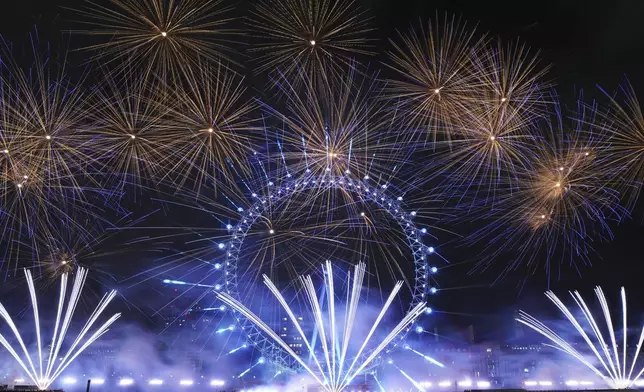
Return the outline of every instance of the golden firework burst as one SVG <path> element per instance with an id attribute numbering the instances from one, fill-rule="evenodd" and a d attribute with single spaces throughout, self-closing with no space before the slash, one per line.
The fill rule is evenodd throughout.
<path id="1" fill-rule="evenodd" d="M 480 98 L 477 93 L 481 76 L 476 74 L 479 70 L 475 69 L 472 62 L 473 54 L 481 50 L 485 38 L 475 38 L 476 31 L 454 17 L 446 17 L 435 24 L 428 22 L 427 27 L 411 28 L 409 32 L 399 34 L 399 40 L 390 40 L 394 48 L 389 54 L 392 63 L 387 65 L 399 74 L 399 78 L 388 81 L 388 98 L 397 102 L 396 109 L 402 111 L 406 117 L 410 131 L 432 141 L 443 140 L 450 140 L 452 134 L 458 126 L 458 121 L 462 111 L 473 104 L 479 104 Z"/>
<path id="2" fill-rule="evenodd" d="M 594 114 L 585 112 L 586 108 L 580 108 L 569 125 L 564 122 L 560 113 L 542 129 L 545 138 L 535 139 L 534 145 L 536 153 L 527 166 L 516 172 L 518 183 L 509 191 L 499 197 L 494 205 L 481 206 L 480 218 L 491 222 L 473 236 L 476 241 L 487 241 L 486 249 L 493 254 L 479 265 L 486 266 L 501 253 L 508 251 L 512 261 L 504 267 L 506 272 L 528 264 L 531 269 L 543 264 L 549 270 L 559 262 L 577 266 L 579 261 L 588 262 L 593 251 L 592 242 L 612 238 L 609 221 L 622 219 L 628 213 L 619 205 L 620 193 L 608 184 L 612 172 L 607 169 L 610 156 L 605 148 L 606 133 L 594 132 L 589 124 Z"/>
<path id="3" fill-rule="evenodd" d="M 221 59 L 230 59 L 228 46 L 235 31 L 226 27 L 232 19 L 228 15 L 232 7 L 225 6 L 223 0 L 136 0 L 132 1 L 110 0 L 108 5 L 103 5 L 91 0 L 86 0 L 85 5 L 75 11 L 81 18 L 79 22 L 89 27 L 78 33 L 107 38 L 106 42 L 100 42 L 83 48 L 98 51 L 93 59 L 109 64 L 123 60 L 134 63 L 146 78 L 152 71 L 165 78 L 176 76 L 183 67 L 189 67 L 200 59 L 216 60 Z"/>
<path id="4" fill-rule="evenodd" d="M 610 109 L 602 112 L 603 122 L 599 125 L 602 129 L 610 132 L 607 147 L 612 157 L 611 167 L 614 173 L 611 179 L 611 184 L 621 190 L 627 207 L 632 209 L 639 198 L 644 178 L 644 117 L 640 103 L 634 90 L 630 83 L 626 83 L 620 90 L 621 96 L 615 97 L 606 93 L 611 103 Z"/>
<path id="5" fill-rule="evenodd" d="M 201 64 L 196 68 L 187 70 L 182 78 L 182 83 L 173 87 L 168 104 L 168 113 L 169 125 L 163 129 L 161 142 L 164 159 L 165 177 L 173 183 L 181 187 L 193 185 L 198 191 L 207 184 L 214 184 L 215 189 L 220 181 L 231 183 L 231 173 L 235 171 L 248 171 L 248 158 L 253 156 L 253 146 L 264 136 L 257 111 L 258 105 L 244 96 L 247 89 L 243 85 L 243 80 L 220 63 L 215 66 Z"/>
<path id="6" fill-rule="evenodd" d="M 276 72 L 286 75 L 287 79 L 300 72 L 305 72 L 312 80 L 325 79 L 328 74 L 341 73 L 343 68 L 350 65 L 356 55 L 371 55 L 372 42 L 367 36 L 371 29 L 369 25 L 369 18 L 354 0 L 291 0 L 269 1 L 262 0 L 251 10 L 250 26 L 254 33 L 250 52 L 259 54 L 257 72 Z"/>

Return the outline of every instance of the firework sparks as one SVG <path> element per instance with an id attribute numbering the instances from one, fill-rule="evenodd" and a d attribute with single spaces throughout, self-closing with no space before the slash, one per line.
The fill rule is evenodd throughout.
<path id="1" fill-rule="evenodd" d="M 5 337 L 0 334 L 0 343 L 11 355 L 25 372 L 33 383 L 41 390 L 47 389 L 74 360 L 88 347 L 108 331 L 110 326 L 120 317 L 120 313 L 113 316 L 93 332 L 89 332 L 97 320 L 116 295 L 116 291 L 112 291 L 103 297 L 78 335 L 61 360 L 57 360 L 77 306 L 80 299 L 87 274 L 86 270 L 81 268 L 77 272 L 66 307 L 65 302 L 68 285 L 68 274 L 63 274 L 61 278 L 61 288 L 58 303 L 56 322 L 48 356 L 43 351 L 43 343 L 41 339 L 41 332 L 38 303 L 33 279 L 30 270 L 25 270 L 35 322 L 38 354 L 37 362 L 32 358 L 16 325 L 4 306 L 0 303 L 0 315 L 11 329 L 20 349 L 15 349 Z M 18 353 L 21 348 L 22 353 Z"/>
<path id="2" fill-rule="evenodd" d="M 531 52 L 527 46 L 517 41 L 513 44 L 505 44 L 499 40 L 495 44 L 473 53 L 473 61 L 480 90 L 480 109 L 484 111 L 492 110 L 497 112 L 499 116 L 504 116 L 506 112 L 520 123 L 548 113 L 547 106 L 549 102 L 544 93 L 552 84 L 544 79 L 549 67 L 540 65 L 538 52 Z"/>
<path id="3" fill-rule="evenodd" d="M 446 196 L 458 199 L 465 197 L 486 200 L 494 203 L 500 186 L 507 187 L 506 191 L 512 191 L 516 189 L 520 180 L 516 174 L 529 166 L 534 158 L 534 145 L 540 133 L 535 127 L 536 119 L 542 119 L 548 112 L 547 102 L 543 91 L 551 85 L 543 80 L 548 68 L 539 66 L 539 53 L 532 54 L 526 46 L 518 43 L 505 46 L 499 41 L 496 45 L 479 45 L 478 50 L 470 50 L 470 57 L 473 79 L 467 83 L 471 99 L 454 116 L 459 132 L 449 139 L 448 148 L 439 149 L 439 156 L 444 153 L 444 158 L 436 161 L 438 165 L 427 169 L 442 173 L 446 176 L 445 184 Z"/>
<path id="4" fill-rule="evenodd" d="M 512 190 L 517 188 L 519 179 L 516 173 L 526 169 L 534 155 L 534 126 L 523 120 L 519 113 L 510 108 L 488 110 L 482 113 L 475 107 L 460 111 L 461 129 L 459 135 L 450 140 L 450 146 L 437 151 L 437 162 L 426 169 L 430 174 L 432 170 L 443 176 L 443 195 L 458 200 L 464 196 L 494 202 L 500 187 Z"/>
<path id="5" fill-rule="evenodd" d="M 397 101 L 399 107 L 406 116 L 412 131 L 421 133 L 436 141 L 440 132 L 440 139 L 449 139 L 457 124 L 461 112 L 470 104 L 477 104 L 478 98 L 476 92 L 478 82 L 472 62 L 472 53 L 481 49 L 483 41 L 474 39 L 475 30 L 468 31 L 467 26 L 453 17 L 449 21 L 446 16 L 444 23 L 437 23 L 434 27 L 430 22 L 427 28 L 421 27 L 419 31 L 412 29 L 408 34 L 400 34 L 402 45 L 391 40 L 394 49 L 390 54 L 392 61 L 390 67 L 400 75 L 401 79 L 390 80 L 388 87 L 389 97 Z"/>
<path id="6" fill-rule="evenodd" d="M 369 41 L 364 35 L 371 30 L 368 26 L 369 19 L 353 0 L 334 1 L 324 0 L 315 1 L 309 0 L 282 0 L 280 1 L 261 1 L 252 12 L 251 27 L 255 32 L 253 46 L 251 51 L 259 54 L 259 63 L 258 72 L 277 70 L 288 77 L 304 71 L 312 80 L 325 79 L 327 74 L 339 73 L 344 65 L 350 65 L 355 54 L 371 54 Z"/>
<path id="7" fill-rule="evenodd" d="M 351 381 L 371 364 L 398 334 L 407 328 L 418 317 L 424 312 L 425 303 L 420 303 L 411 310 L 395 328 L 372 350 L 365 350 L 384 316 L 401 287 L 403 282 L 397 283 L 357 352 L 351 357 L 348 351 L 359 305 L 360 294 L 365 271 L 365 264 L 361 263 L 355 268 L 350 288 L 350 299 L 347 307 L 343 327 L 339 321 L 340 316 L 336 314 L 333 271 L 331 263 L 327 261 L 325 265 L 325 286 L 327 290 L 329 323 L 325 323 L 321 302 L 311 276 L 299 277 L 313 313 L 323 355 L 319 359 L 312 344 L 308 339 L 291 307 L 268 276 L 264 275 L 264 282 L 282 306 L 295 326 L 312 358 L 313 363 L 309 363 L 299 355 L 263 321 L 240 302 L 226 293 L 219 293 L 218 298 L 239 312 L 273 340 L 289 354 L 314 378 L 321 388 L 328 392 L 340 392 L 347 388 Z"/>
<path id="8" fill-rule="evenodd" d="M 94 94 L 94 109 L 91 113 L 92 125 L 88 132 L 92 137 L 91 147 L 99 165 L 99 172 L 104 178 L 103 184 L 106 188 L 111 187 L 122 188 L 129 184 L 154 186 L 158 184 L 166 173 L 164 164 L 168 159 L 164 152 L 166 140 L 161 136 L 168 126 L 164 118 L 169 110 L 158 95 L 158 86 L 135 74 L 119 82 L 106 71 L 106 76 Z"/>
<path id="9" fill-rule="evenodd" d="M 604 113 L 605 123 L 601 125 L 611 129 L 611 137 L 606 145 L 612 157 L 612 165 L 615 169 L 612 183 L 621 189 L 626 196 L 626 205 L 631 209 L 638 199 L 644 179 L 644 118 L 639 101 L 631 84 L 627 84 L 620 89 L 624 99 L 623 104 L 606 92 L 606 96 L 611 100 L 612 109 Z"/>
<path id="10" fill-rule="evenodd" d="M 554 343 L 553 347 L 562 351 L 578 360 L 600 377 L 613 389 L 628 389 L 638 381 L 644 372 L 644 366 L 638 371 L 637 364 L 641 347 L 644 340 L 644 327 L 639 337 L 633 358 L 627 356 L 627 306 L 625 289 L 621 287 L 622 317 L 622 342 L 619 342 L 612 320 L 607 300 L 601 288 L 596 286 L 595 293 L 600 303 L 606 324 L 605 329 L 599 326 L 586 303 L 577 291 L 570 293 L 582 313 L 587 324 L 583 325 L 553 292 L 549 291 L 545 294 L 559 309 L 563 313 L 586 343 L 592 354 L 586 355 L 577 350 L 574 346 L 543 323 L 532 316 L 522 311 L 517 321 L 533 329 Z M 602 331 L 608 330 L 610 341 L 609 343 L 603 335 Z M 586 331 L 592 330 L 592 335 Z M 631 361 L 630 366 L 627 360 Z"/>
<path id="11" fill-rule="evenodd" d="M 627 212 L 619 205 L 620 193 L 607 185 L 611 172 L 606 169 L 610 157 L 602 147 L 605 135 L 592 132 L 587 125 L 595 114 L 586 112 L 582 105 L 571 125 L 564 124 L 561 113 L 557 113 L 553 121 L 549 122 L 544 138 L 535 141 L 536 151 L 528 166 L 516 171 L 517 180 L 511 191 L 499 196 L 493 205 L 486 205 L 481 201 L 482 218 L 492 220 L 470 238 L 476 241 L 487 241 L 487 249 L 493 254 L 479 265 L 486 266 L 503 251 L 510 249 L 517 252 L 506 267 L 506 272 L 524 265 L 536 267 L 539 261 L 544 261 L 549 272 L 552 260 L 567 260 L 573 267 L 581 260 L 588 263 L 593 250 L 588 240 L 591 235 L 595 240 L 612 239 L 612 231 L 608 222 L 621 219 Z"/>
<path id="12" fill-rule="evenodd" d="M 243 80 L 219 63 L 215 67 L 205 63 L 194 68 L 187 69 L 182 78 L 184 88 L 174 86 L 169 115 L 172 119 L 172 123 L 163 133 L 163 154 L 166 158 L 165 170 L 173 183 L 183 187 L 188 179 L 192 180 L 198 191 L 207 182 L 216 184 L 222 179 L 231 179 L 231 167 L 244 171 L 248 170 L 248 156 L 252 156 L 254 142 L 260 135 L 260 128 L 254 113 L 258 106 L 243 98 L 246 88 L 242 85 Z"/>
<path id="13" fill-rule="evenodd" d="M 405 149 L 396 148 L 386 130 L 395 120 L 386 116 L 384 102 L 380 99 L 382 90 L 375 75 L 371 78 L 365 78 L 352 69 L 341 76 L 331 77 L 314 84 L 306 73 L 298 73 L 297 78 L 303 80 L 304 89 L 298 92 L 292 80 L 282 79 L 280 86 L 286 99 L 286 110 L 282 112 L 267 107 L 271 113 L 285 123 L 285 129 L 276 133 L 274 137 L 280 146 L 279 159 L 284 160 L 292 174 L 319 178 L 326 176 L 337 177 L 349 175 L 355 178 L 378 178 L 392 176 L 396 166 L 404 160 Z"/>
<path id="14" fill-rule="evenodd" d="M 41 50 L 36 37 L 31 36 L 33 63 L 29 68 L 21 67 L 13 58 L 9 49 L 3 41 L 2 46 L 3 59 L 0 81 L 3 85 L 0 100 L 0 194 L 2 209 L 0 216 L 0 230 L 3 234 L 5 256 L 9 259 L 13 249 L 23 242 L 30 246 L 37 234 L 45 236 L 49 233 L 49 223 L 56 219 L 68 219 L 68 209 L 75 205 L 81 211 L 87 204 L 91 181 L 87 168 L 93 163 L 93 158 L 84 151 L 83 146 L 87 139 L 79 130 L 88 114 L 85 94 L 67 78 L 65 60 L 55 64 L 49 60 L 50 52 Z"/>
<path id="15" fill-rule="evenodd" d="M 229 50 L 226 45 L 234 31 L 225 27 L 231 20 L 227 15 L 232 9 L 223 5 L 223 0 L 190 0 L 184 1 L 168 0 L 137 0 L 133 1 L 111 0 L 107 6 L 88 0 L 85 6 L 75 11 L 86 19 L 79 21 L 90 28 L 78 32 L 95 36 L 110 37 L 109 41 L 95 44 L 85 48 L 100 51 L 95 58 L 110 63 L 125 59 L 141 66 L 144 70 L 143 74 L 145 78 L 153 71 L 163 76 L 176 76 L 180 70 L 201 58 L 213 60 L 227 58 L 226 54 Z"/>

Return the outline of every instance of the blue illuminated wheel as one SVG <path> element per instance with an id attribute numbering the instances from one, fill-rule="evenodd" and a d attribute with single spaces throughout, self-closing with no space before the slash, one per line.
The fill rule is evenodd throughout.
<path id="1" fill-rule="evenodd" d="M 225 281 L 221 289 L 243 302 L 249 293 L 240 286 L 240 282 L 247 283 L 243 276 L 249 271 L 240 271 L 241 260 L 250 258 L 243 255 L 249 233 L 254 225 L 263 220 L 272 209 L 303 193 L 326 191 L 338 191 L 345 195 L 375 207 L 380 211 L 386 212 L 390 219 L 398 224 L 400 230 L 406 241 L 414 265 L 413 282 L 410 282 L 411 298 L 408 308 L 412 308 L 421 302 L 427 301 L 427 296 L 438 291 L 434 276 L 438 271 L 438 266 L 428 262 L 435 249 L 423 243 L 422 238 L 427 232 L 426 228 L 419 229 L 414 222 L 416 212 L 407 212 L 403 207 L 403 198 L 390 196 L 387 187 L 370 185 L 367 180 L 357 180 L 348 176 L 336 177 L 329 176 L 321 178 L 305 177 L 298 179 L 289 178 L 280 184 L 269 182 L 263 195 L 253 193 L 250 207 L 242 211 L 241 218 L 237 224 L 227 226 L 231 233 L 228 242 L 219 245 L 226 250 L 225 264 L 223 269 Z M 235 312 L 234 316 L 250 344 L 261 352 L 262 357 L 281 367 L 296 369 L 299 365 L 292 357 L 278 346 L 249 320 Z M 409 332 L 415 329 L 417 325 L 411 325 L 406 331 L 397 337 L 383 353 L 387 353 L 403 343 Z"/>

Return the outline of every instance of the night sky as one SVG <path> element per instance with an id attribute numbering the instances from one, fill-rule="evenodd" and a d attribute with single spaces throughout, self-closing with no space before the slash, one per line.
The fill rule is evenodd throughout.
<path id="1" fill-rule="evenodd" d="M 460 16 L 472 26 L 478 24 L 478 31 L 508 39 L 522 38 L 533 50 L 540 50 L 544 64 L 553 64 L 549 73 L 563 102 L 572 105 L 577 91 L 583 89 L 585 98 L 601 97 L 596 84 L 613 91 L 626 75 L 640 95 L 644 97 L 644 3 L 640 0 L 552 0 L 524 2 L 506 0 L 492 1 L 440 0 L 362 0 L 363 5 L 369 8 L 378 29 L 373 36 L 380 39 L 378 46 L 388 48 L 386 37 L 394 37 L 397 29 L 406 30 L 410 24 L 449 12 Z M 546 301 L 541 295 L 548 285 L 543 269 L 530 278 L 526 286 L 520 291 L 518 280 L 514 276 L 489 287 L 494 278 L 492 273 L 471 275 L 467 274 L 479 255 L 463 247 L 451 249 L 441 249 L 455 266 L 443 270 L 446 287 L 461 286 L 476 286 L 470 288 L 443 292 L 434 308 L 465 315 L 452 317 L 449 321 L 465 324 L 469 322 L 495 324 L 489 315 L 496 312 L 502 318 L 509 317 L 507 312 L 522 303 L 531 308 Z M 609 296 L 617 300 L 617 288 L 622 284 L 629 290 L 632 309 L 642 303 L 634 298 L 644 298 L 640 264 L 644 253 L 644 230 L 641 224 L 644 213 L 641 208 L 635 212 L 633 220 L 614 226 L 615 241 L 596 245 L 598 253 L 593 259 L 593 268 L 581 268 L 581 278 L 571 269 L 564 268 L 560 277 L 553 274 L 552 289 L 579 289 L 589 294 L 592 286 L 601 284 Z M 72 28 L 73 13 L 63 8 L 80 4 L 80 0 L 4 0 L 0 12 L 0 34 L 7 41 L 20 45 L 37 27 L 41 41 L 66 41 L 64 31 Z M 83 55 L 76 53 L 69 58 L 77 62 Z M 242 12 L 248 2 L 242 2 L 237 12 Z M 77 47 L 76 37 L 72 37 L 70 47 Z"/>

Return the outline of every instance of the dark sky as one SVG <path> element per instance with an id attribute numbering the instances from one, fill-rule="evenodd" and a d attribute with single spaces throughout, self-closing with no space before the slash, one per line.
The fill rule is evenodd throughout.
<path id="1" fill-rule="evenodd" d="M 574 90 L 584 89 L 586 97 L 600 96 L 594 85 L 599 84 L 609 90 L 614 89 L 623 76 L 627 75 L 638 91 L 644 92 L 644 2 L 640 0 L 565 0 L 523 1 L 499 0 L 495 1 L 473 0 L 359 0 L 362 4 L 370 9 L 378 29 L 377 35 L 382 38 L 394 35 L 396 29 L 407 29 L 412 22 L 424 21 L 438 13 L 442 15 L 445 11 L 459 15 L 473 25 L 478 23 L 480 31 L 510 39 L 522 38 L 535 50 L 541 50 L 544 63 L 553 65 L 549 75 L 557 85 L 557 92 L 565 99 L 574 97 Z M 566 289 L 579 288 L 586 291 L 597 283 L 603 285 L 611 297 L 617 299 L 617 287 L 624 285 L 632 292 L 631 298 L 644 296 L 644 289 L 641 284 L 640 265 L 644 248 L 644 231 L 639 221 L 643 214 L 640 210 L 635 220 L 615 227 L 615 239 L 611 244 L 597 244 L 598 253 L 593 267 L 583 269 L 583 279 L 577 278 L 570 269 L 552 287 Z M 63 30 L 69 28 L 70 13 L 60 7 L 78 5 L 80 0 L 4 0 L 0 12 L 0 33 L 6 40 L 20 42 L 37 26 L 42 40 L 58 40 Z M 537 297 L 546 287 L 545 273 L 539 272 L 520 294 L 515 280 L 504 281 L 491 288 L 475 288 L 443 292 L 435 308 L 478 316 L 497 309 L 510 309 L 520 302 L 532 303 Z M 450 286 L 480 285 L 491 281 L 493 277 L 486 275 L 467 276 L 468 265 L 446 269 Z M 386 48 L 386 39 L 381 42 Z"/>

